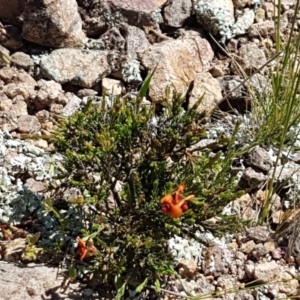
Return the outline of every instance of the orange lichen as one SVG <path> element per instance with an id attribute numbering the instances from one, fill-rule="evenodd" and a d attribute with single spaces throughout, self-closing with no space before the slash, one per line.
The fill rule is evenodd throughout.
<path id="1" fill-rule="evenodd" d="M 177 218 L 181 217 L 186 210 L 188 210 L 188 207 L 187 202 L 195 197 L 194 195 L 190 195 L 185 198 L 182 195 L 185 188 L 185 183 L 181 183 L 176 191 L 172 194 L 168 194 L 166 195 L 161 199 L 162 209 L 163 212 L 169 214 L 169 216 L 173 218 Z"/>

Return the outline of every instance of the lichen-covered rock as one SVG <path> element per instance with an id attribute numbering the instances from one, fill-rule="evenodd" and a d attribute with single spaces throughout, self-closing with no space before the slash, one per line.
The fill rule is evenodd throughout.
<path id="1" fill-rule="evenodd" d="M 110 67 L 107 58 L 107 53 L 104 51 L 94 51 L 71 49 L 61 49 L 55 50 L 49 55 L 42 58 L 40 64 L 41 70 L 45 76 L 61 84 L 67 83 L 67 82 L 87 88 L 91 88 L 101 80 L 106 75 L 110 74 Z"/>
<path id="2" fill-rule="evenodd" d="M 164 18 L 165 22 L 168 26 L 177 27 L 181 27 L 186 20 L 190 15 L 192 10 L 192 0 L 176 0 L 178 1 L 173 1 L 168 4 L 168 5 L 164 7 Z"/>
<path id="3" fill-rule="evenodd" d="M 166 88 L 173 88 L 185 95 L 188 90 L 190 84 L 195 78 L 197 73 L 200 72 L 207 71 L 214 55 L 211 47 L 207 40 L 203 39 L 199 36 L 195 36 L 194 38 L 185 38 L 174 40 L 168 40 L 158 44 L 154 44 L 145 51 L 137 53 L 142 65 L 149 71 L 152 71 L 157 65 L 157 68 L 151 81 L 149 91 L 149 96 L 153 102 L 161 102 L 165 94 Z"/>
<path id="4" fill-rule="evenodd" d="M 206 0 L 196 0 L 195 3 L 194 8 L 197 18 L 198 22 L 207 30 L 214 35 L 220 35 L 221 38 L 221 42 L 225 43 L 224 42 L 234 36 L 233 27 L 235 21 L 232 13 L 225 5 L 220 3 L 216 1 Z"/>
<path id="5" fill-rule="evenodd" d="M 243 15 L 238 18 L 236 22 L 233 26 L 233 31 L 235 36 L 245 34 L 250 26 L 254 23 L 255 16 L 255 12 L 252 10 L 247 10 Z"/>
<path id="6" fill-rule="evenodd" d="M 86 42 L 86 38 L 82 28 L 82 22 L 78 11 L 78 7 L 75 0 L 55 0 L 51 1 L 35 0 L 26 1 L 25 11 L 23 15 L 24 21 L 22 31 L 22 35 L 26 40 L 45 46 L 57 48 L 76 47 L 81 47 Z"/>
<path id="7" fill-rule="evenodd" d="M 190 96 L 188 105 L 190 109 L 202 96 L 201 104 L 198 106 L 197 110 L 199 113 L 206 112 L 206 115 L 210 115 L 213 111 L 218 105 L 220 101 L 223 97 L 221 87 L 217 79 L 213 78 L 211 74 L 207 72 L 197 73 L 194 82 L 193 88 Z"/>

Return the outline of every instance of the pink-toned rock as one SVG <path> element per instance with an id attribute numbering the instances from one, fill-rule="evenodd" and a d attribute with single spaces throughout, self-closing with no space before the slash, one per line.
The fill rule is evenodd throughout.
<path id="1" fill-rule="evenodd" d="M 152 101 L 158 103 L 162 101 L 167 88 L 173 88 L 185 95 L 191 83 L 196 77 L 196 73 L 207 71 L 214 55 L 213 51 L 208 41 L 196 35 L 192 38 L 185 38 L 174 40 L 169 40 L 153 45 L 143 52 L 138 52 L 138 56 L 142 64 L 148 71 L 152 71 L 157 65 L 157 68 L 150 84 L 149 93 Z"/>
<path id="2" fill-rule="evenodd" d="M 13 105 L 13 101 L 10 99 L 6 99 L 2 100 L 0 97 L 0 110 L 3 111 L 10 111 L 10 110 Z"/>
<path id="3" fill-rule="evenodd" d="M 268 283 L 273 281 L 276 279 L 282 268 L 280 265 L 278 265 L 275 261 L 272 261 L 268 262 L 262 262 L 256 265 L 255 266 L 254 273 L 254 278 L 258 280 L 258 282 L 264 283 Z"/>
<path id="4" fill-rule="evenodd" d="M 17 101 L 16 103 L 12 105 L 11 110 L 12 113 L 17 117 L 21 116 L 25 116 L 28 115 L 27 106 L 26 102 L 24 101 Z"/>
<path id="5" fill-rule="evenodd" d="M 9 111 L 5 111 L 5 112 L 0 111 L 0 129 L 6 131 L 10 132 L 13 131 L 18 128 L 18 123 L 17 125 L 18 120 L 17 119 L 14 115 L 14 114 Z"/>
<path id="6" fill-rule="evenodd" d="M 36 95 L 35 94 L 34 86 L 24 83 L 14 84 L 16 83 L 11 83 L 4 86 L 3 91 L 6 95 L 8 97 L 11 99 L 12 99 L 18 95 L 22 95 L 25 100 L 32 96 Z"/>
<path id="7" fill-rule="evenodd" d="M 38 81 L 37 85 L 39 89 L 36 94 L 36 96 L 33 100 L 33 102 L 37 109 L 42 109 L 47 108 L 58 99 L 61 93 L 64 93 L 60 84 L 52 80 L 48 81 L 42 79 Z"/>
<path id="8" fill-rule="evenodd" d="M 273 36 L 275 32 L 275 26 L 274 21 L 264 21 L 262 22 L 253 24 L 249 27 L 248 31 L 248 35 L 251 37 L 260 36 L 260 37 L 264 37 Z"/>
<path id="9" fill-rule="evenodd" d="M 76 0 L 54 0 L 50 1 L 34 0 L 27 0 L 26 2 L 25 11 L 23 15 L 24 20 L 22 32 L 23 37 L 27 40 L 36 43 L 40 45 L 57 48 L 76 47 L 82 47 L 86 41 L 85 35 L 82 29 L 82 22 L 79 14 Z"/>
<path id="10" fill-rule="evenodd" d="M 221 87 L 218 80 L 214 78 L 209 72 L 205 72 L 201 73 L 197 73 L 194 82 L 194 86 L 192 90 L 191 95 L 189 99 L 189 108 L 193 107 L 198 100 L 202 97 L 201 103 L 198 107 L 197 110 L 199 113 L 206 112 L 206 115 L 210 115 L 218 105 L 223 97 Z"/>
<path id="11" fill-rule="evenodd" d="M 140 27 L 143 26 L 148 26 L 157 23 L 161 20 L 161 16 L 159 12 L 160 10 L 159 6 L 156 0 L 146 0 L 142 1 L 138 0 L 106 0 L 110 6 L 112 13 L 118 12 L 124 18 L 128 24 Z"/>
<path id="12" fill-rule="evenodd" d="M 39 122 L 38 118 L 35 116 L 28 115 L 26 116 L 20 116 L 18 119 L 18 132 L 23 133 L 34 133 L 38 132 L 41 128 L 41 124 Z"/>

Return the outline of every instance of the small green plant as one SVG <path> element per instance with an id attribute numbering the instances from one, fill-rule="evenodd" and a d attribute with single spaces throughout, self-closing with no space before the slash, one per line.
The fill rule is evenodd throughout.
<path id="1" fill-rule="evenodd" d="M 173 258 L 168 249 L 168 240 L 176 234 L 183 236 L 193 236 L 200 227 L 222 234 L 228 230 L 235 230 L 240 226 L 234 217 L 221 216 L 222 209 L 241 193 L 236 189 L 237 181 L 235 175 L 229 170 L 233 159 L 234 138 L 220 137 L 218 141 L 202 147 L 198 144 L 206 135 L 203 119 L 204 115 L 196 112 L 200 101 L 191 109 L 185 111 L 182 106 L 184 101 L 179 95 L 175 95 L 172 100 L 163 101 L 161 111 L 157 113 L 155 105 L 144 104 L 140 97 L 129 101 L 120 97 L 113 100 L 109 106 L 104 101 L 98 106 L 92 105 L 92 98 L 83 109 L 70 118 L 61 120 L 55 134 L 54 144 L 58 152 L 64 155 L 63 167 L 60 175 L 61 183 L 60 188 L 78 188 L 84 195 L 69 202 L 83 217 L 78 220 L 78 225 L 81 229 L 81 237 L 90 242 L 92 237 L 93 255 L 85 256 L 88 252 L 87 242 L 80 240 L 80 258 L 90 262 L 90 270 L 99 270 L 102 280 L 115 285 L 120 299 L 129 284 L 139 292 L 148 284 L 152 284 L 159 288 L 159 284 L 165 275 L 175 274 Z M 160 199 L 167 194 L 171 194 L 185 181 L 187 194 L 193 193 L 196 197 L 189 202 L 189 208 L 180 219 L 174 219 L 161 211 Z M 219 223 L 214 225 L 206 220 L 220 215 Z M 222 152 L 217 150 L 221 148 L 228 148 L 227 154 L 223 157 Z M 63 225 L 66 235 L 70 234 Z M 74 266 L 72 262 L 72 274 L 74 274 Z M 47 208 L 51 207 L 48 199 Z"/>

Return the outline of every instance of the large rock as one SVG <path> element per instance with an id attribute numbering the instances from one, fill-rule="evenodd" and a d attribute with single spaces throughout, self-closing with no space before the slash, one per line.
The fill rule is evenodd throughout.
<path id="1" fill-rule="evenodd" d="M 45 76 L 61 84 L 69 82 L 73 84 L 88 88 L 92 87 L 96 84 L 106 75 L 110 74 L 110 67 L 107 60 L 107 53 L 104 51 L 86 51 L 74 49 L 59 49 L 54 51 L 48 56 L 42 58 L 40 64 L 41 70 Z"/>
<path id="2" fill-rule="evenodd" d="M 63 299 L 67 300 L 74 299 L 84 299 L 80 296 L 80 286 L 78 283 L 69 285 L 64 287 L 63 286 L 65 279 L 63 276 L 57 276 L 57 268 L 53 267 L 48 267 L 40 265 L 36 265 L 33 267 L 25 267 L 27 266 L 20 267 L 14 264 L 0 261 L 0 294 L 2 300 L 15 300 L 24 299 L 22 300 Z"/>
<path id="3" fill-rule="evenodd" d="M 210 115 L 213 111 L 218 105 L 223 97 L 221 87 L 218 80 L 214 78 L 209 72 L 204 72 L 202 73 L 197 73 L 194 82 L 194 86 L 189 99 L 189 107 L 191 107 L 202 97 L 201 103 L 197 109 L 199 113 L 206 112 L 206 115 Z"/>
<path id="4" fill-rule="evenodd" d="M 149 95 L 152 101 L 157 103 L 162 101 L 165 94 L 166 88 L 175 88 L 177 92 L 180 92 L 185 95 L 191 83 L 195 78 L 197 73 L 207 71 L 210 63 L 214 55 L 213 51 L 208 41 L 197 35 L 193 37 L 174 40 L 169 40 L 153 45 L 143 52 L 138 52 L 138 56 L 143 66 L 149 71 L 153 70 L 157 66 L 155 73 L 151 81 L 149 91 Z"/>
<path id="5" fill-rule="evenodd" d="M 70 47 L 81 47 L 86 42 L 86 38 L 82 28 L 82 22 L 78 10 L 77 2 L 74 0 L 28 0 L 25 7 L 23 29 L 23 36 L 26 40 L 45 46 L 57 48 Z"/>

